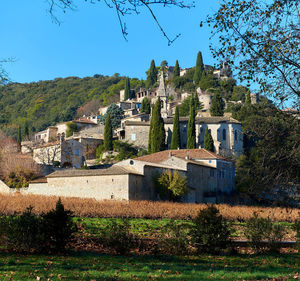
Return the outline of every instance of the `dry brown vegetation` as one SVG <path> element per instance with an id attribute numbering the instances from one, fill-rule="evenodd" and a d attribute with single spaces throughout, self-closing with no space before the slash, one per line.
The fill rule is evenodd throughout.
<path id="1" fill-rule="evenodd" d="M 165 202 L 135 201 L 128 202 L 108 201 L 98 201 L 91 199 L 69 198 L 61 198 L 65 208 L 72 210 L 75 216 L 82 217 L 120 217 L 143 218 L 157 219 L 162 218 L 185 219 L 194 218 L 200 209 L 205 208 L 206 204 L 189 204 Z M 275 221 L 284 221 L 293 222 L 299 218 L 299 209 L 291 209 L 275 207 L 272 208 L 268 207 L 231 206 L 225 204 L 220 204 L 218 207 L 222 215 L 231 220 L 247 220 L 253 216 L 254 211 L 261 217 L 269 217 Z M 0 194 L 0 213 L 4 215 L 9 215 L 15 212 L 20 213 L 30 206 L 34 206 L 34 212 L 38 214 L 49 211 L 55 207 L 58 197 L 52 197 L 32 195 L 23 195 L 19 194 L 9 195 Z"/>

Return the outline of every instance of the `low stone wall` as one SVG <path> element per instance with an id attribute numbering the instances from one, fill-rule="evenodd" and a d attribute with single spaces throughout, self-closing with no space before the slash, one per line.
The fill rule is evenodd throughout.
<path id="1" fill-rule="evenodd" d="M 7 193 L 5 194 L 11 193 L 11 189 L 2 181 L 0 179 L 0 193 Z"/>

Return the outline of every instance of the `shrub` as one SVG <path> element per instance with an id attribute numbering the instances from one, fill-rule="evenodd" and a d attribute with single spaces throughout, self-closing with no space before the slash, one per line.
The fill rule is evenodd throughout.
<path id="1" fill-rule="evenodd" d="M 257 214 L 254 211 L 253 217 L 247 221 L 246 226 L 245 235 L 250 242 L 250 247 L 257 252 L 272 251 L 278 251 L 278 243 L 282 240 L 284 233 L 283 226 L 274 223 L 268 218 L 259 218 Z M 261 242 L 269 242 L 267 244 Z"/>
<path id="2" fill-rule="evenodd" d="M 167 254 L 176 255 L 184 255 L 188 254 L 189 250 L 189 233 L 190 227 L 191 226 L 186 223 L 176 223 L 176 221 L 172 220 L 161 230 L 158 240 L 158 246 L 159 252 Z"/>
<path id="3" fill-rule="evenodd" d="M 59 199 L 56 204 L 56 208 L 48 212 L 49 213 L 42 214 L 42 231 L 44 250 L 46 252 L 64 252 L 67 244 L 71 241 L 73 234 L 77 231 L 77 227 L 72 220 L 72 215 L 73 213 L 69 210 L 65 210 L 63 205 Z"/>
<path id="4" fill-rule="evenodd" d="M 134 245 L 134 239 L 133 234 L 130 233 L 130 224 L 128 219 L 120 219 L 122 220 L 118 222 L 113 220 L 109 224 L 101 234 L 101 238 L 103 245 L 107 246 L 115 250 L 117 254 L 125 255 L 128 254 Z"/>
<path id="5" fill-rule="evenodd" d="M 200 211 L 194 221 L 194 224 L 192 232 L 192 236 L 195 247 L 198 249 L 198 252 L 209 253 L 214 254 L 219 253 L 221 249 L 225 249 L 227 247 L 230 235 L 230 229 L 228 221 L 220 214 L 218 209 L 213 205 L 211 205 L 206 208 Z"/>

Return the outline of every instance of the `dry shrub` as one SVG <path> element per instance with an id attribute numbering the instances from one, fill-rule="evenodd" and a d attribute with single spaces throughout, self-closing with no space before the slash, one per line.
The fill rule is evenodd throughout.
<path id="1" fill-rule="evenodd" d="M 75 216 L 82 217 L 120 217 L 141 218 L 158 219 L 162 218 L 181 219 L 188 219 L 197 217 L 198 212 L 208 206 L 205 204 L 196 204 L 164 202 L 140 201 L 132 201 L 128 202 L 116 201 L 99 201 L 92 199 L 70 198 L 62 198 L 62 202 L 66 209 L 73 211 Z M 268 207 L 232 206 L 224 204 L 217 205 L 222 216 L 227 219 L 232 220 L 248 220 L 252 217 L 254 212 L 258 213 L 258 217 L 265 218 L 269 217 L 272 221 L 285 221 L 294 222 L 299 218 L 298 209 L 290 209 L 275 207 L 274 208 Z M 24 212 L 29 205 L 34 206 L 33 211 L 38 214 L 49 211 L 55 207 L 58 197 L 52 196 L 24 195 L 18 193 L 11 195 L 0 194 L 0 214 L 10 215 L 15 212 L 20 213 Z"/>

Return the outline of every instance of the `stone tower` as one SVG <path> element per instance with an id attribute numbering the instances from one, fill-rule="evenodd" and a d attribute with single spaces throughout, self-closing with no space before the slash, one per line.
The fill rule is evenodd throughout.
<path id="1" fill-rule="evenodd" d="M 164 80 L 164 75 L 162 70 L 160 73 L 160 82 L 159 87 L 157 91 L 157 97 L 160 97 L 161 103 L 161 114 L 162 118 L 166 118 L 168 114 L 167 115 L 168 111 L 167 94 L 167 93 Z"/>

